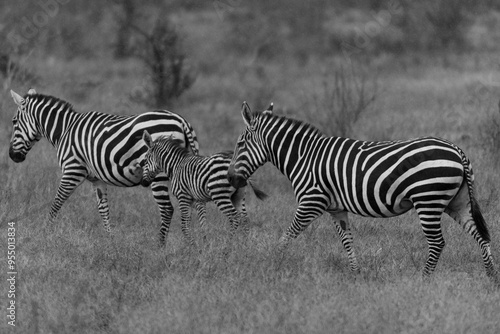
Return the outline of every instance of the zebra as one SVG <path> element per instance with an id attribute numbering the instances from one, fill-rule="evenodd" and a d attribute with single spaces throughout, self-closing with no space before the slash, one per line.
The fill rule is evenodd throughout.
<path id="1" fill-rule="evenodd" d="M 428 244 L 428 256 L 422 275 L 427 279 L 434 270 L 445 244 L 442 234 L 440 220 L 443 212 L 447 213 L 473 237 L 479 245 L 487 275 L 498 284 L 499 282 L 490 249 L 490 235 L 474 194 L 473 173 L 469 160 L 461 149 L 449 141 L 433 137 L 396 141 L 370 142 L 338 137 L 327 137 L 311 124 L 283 116 L 272 115 L 272 106 L 262 113 L 252 113 L 248 104 L 244 101 L 241 112 L 246 128 L 238 138 L 235 151 L 228 173 L 228 179 L 234 187 L 244 186 L 248 178 L 261 166 L 269 161 L 274 165 L 291 181 L 298 204 L 293 221 L 280 238 L 278 248 L 282 251 L 291 239 L 295 238 L 314 220 L 327 211 L 332 218 L 348 256 L 350 270 L 359 271 L 359 267 L 352 243 L 353 239 L 347 213 L 370 217 L 389 217 L 401 215 L 414 207 L 417 213 Z"/>
<path id="2" fill-rule="evenodd" d="M 76 111 L 70 103 L 49 95 L 38 94 L 33 88 L 23 97 L 11 90 L 11 94 L 18 108 L 13 119 L 13 134 L 10 142 L 9 155 L 12 160 L 17 163 L 23 162 L 31 148 L 44 136 L 57 150 L 57 156 L 62 175 L 58 189 L 50 208 L 49 221 L 53 222 L 62 206 L 76 188 L 86 180 L 91 182 L 97 198 L 98 209 L 105 231 L 111 232 L 107 194 L 107 186 L 131 187 L 139 185 L 142 177 L 142 171 L 139 165 L 147 150 L 141 139 L 142 131 L 147 128 L 154 136 L 171 135 L 190 147 L 194 154 L 198 154 L 199 146 L 196 134 L 191 125 L 180 115 L 164 110 L 157 110 L 131 116 L 113 115 L 95 111 L 80 113 Z M 171 220 L 173 210 L 168 191 L 168 178 L 164 175 L 158 175 L 153 182 L 152 193 L 161 213 L 160 243 L 164 242 L 166 228 Z"/>
<path id="3" fill-rule="evenodd" d="M 227 172 L 232 156 L 232 152 L 225 152 L 217 153 L 207 157 L 192 154 L 185 148 L 179 140 L 163 136 L 154 141 L 146 129 L 143 134 L 143 140 L 148 149 L 146 156 L 142 163 L 143 171 L 143 177 L 141 183 L 144 187 L 148 187 L 158 173 L 163 172 L 171 179 L 171 190 L 178 200 L 181 214 L 181 228 L 186 240 L 192 247 L 196 244 L 189 230 L 191 205 L 213 201 L 217 207 L 229 220 L 231 235 L 237 228 L 241 220 L 248 227 L 248 220 L 245 205 L 245 188 L 232 188 L 227 179 Z M 259 200 L 263 200 L 268 196 L 249 181 L 248 182 Z M 201 226 L 205 226 L 206 216 L 199 216 Z M 168 225 L 166 230 L 168 234 Z"/>

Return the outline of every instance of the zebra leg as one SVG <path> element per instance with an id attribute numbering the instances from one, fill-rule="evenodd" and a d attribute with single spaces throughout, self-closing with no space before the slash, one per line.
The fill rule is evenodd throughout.
<path id="1" fill-rule="evenodd" d="M 249 233 L 249 222 L 246 210 L 245 203 L 245 187 L 241 188 L 239 188 L 233 193 L 231 197 L 231 201 L 234 207 L 235 207 L 239 214 L 239 223 L 243 228 L 245 233 Z"/>
<path id="2" fill-rule="evenodd" d="M 159 208 L 160 213 L 161 217 L 161 224 L 159 236 L 159 244 L 161 247 L 165 246 L 165 241 L 168 234 L 170 225 L 172 218 L 174 210 L 169 196 L 168 189 L 168 178 L 165 176 L 157 176 L 151 185 L 153 196 Z"/>
<path id="3" fill-rule="evenodd" d="M 422 228 L 428 244 L 428 257 L 423 272 L 423 277 L 426 278 L 430 276 L 434 271 L 445 244 L 441 228 L 441 218 L 444 208 L 441 202 L 434 203 L 424 202 L 426 203 L 412 202 L 419 216 Z"/>
<path id="4" fill-rule="evenodd" d="M 347 212 L 329 212 L 334 221 L 336 229 L 341 239 L 342 244 L 347 252 L 349 261 L 349 267 L 351 271 L 359 271 L 359 267 L 355 252 L 353 246 L 353 237 L 350 228 Z"/>
<path id="5" fill-rule="evenodd" d="M 285 232 L 280 238 L 278 248 L 280 250 L 284 250 L 290 241 L 295 238 L 317 218 L 322 215 L 325 211 L 326 205 L 320 202 L 314 203 L 318 206 L 312 206 L 308 200 L 308 204 L 300 203 L 295 213 L 294 218 L 292 222 Z"/>
<path id="6" fill-rule="evenodd" d="M 240 216 L 238 212 L 231 201 L 229 195 L 225 196 L 222 196 L 218 198 L 214 199 L 214 201 L 220 211 L 229 219 L 230 225 L 230 234 L 233 235 L 239 224 L 239 216 Z"/>
<path id="7" fill-rule="evenodd" d="M 78 186 L 85 180 L 86 174 L 79 170 L 65 170 L 62 176 L 55 198 L 51 206 L 49 213 L 49 221 L 52 222 L 54 221 L 59 211 L 64 203 Z"/>
<path id="8" fill-rule="evenodd" d="M 204 227 L 206 223 L 206 204 L 205 202 L 197 201 L 194 203 L 197 213 L 200 227 Z"/>
<path id="9" fill-rule="evenodd" d="M 478 244 L 480 248 L 483 261 L 487 275 L 499 285 L 500 285 L 500 280 L 497 272 L 495 268 L 490 248 L 490 243 L 478 231 L 476 220 L 483 220 L 482 223 L 485 224 L 478 205 L 476 203 L 475 215 L 472 214 L 471 202 L 466 188 L 463 186 L 459 192 L 445 210 L 445 212 L 459 224 L 467 233 L 471 235 Z"/>
<path id="10" fill-rule="evenodd" d="M 195 246 L 195 241 L 193 237 L 190 232 L 191 214 L 191 209 L 192 199 L 183 197 L 182 198 L 178 198 L 179 202 L 179 207 L 181 215 L 181 227 L 182 233 L 183 233 L 186 240 L 190 246 Z"/>
<path id="11" fill-rule="evenodd" d="M 92 183 L 94 190 L 96 194 L 98 209 L 100 215 L 102 219 L 103 225 L 106 232 L 110 233 L 111 229 L 109 221 L 109 209 L 107 195 L 107 185 L 101 181 L 97 181 Z"/>

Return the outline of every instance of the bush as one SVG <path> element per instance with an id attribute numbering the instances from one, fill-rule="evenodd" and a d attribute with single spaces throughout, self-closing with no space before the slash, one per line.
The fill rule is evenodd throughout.
<path id="1" fill-rule="evenodd" d="M 193 73 L 187 65 L 187 58 L 182 49 L 180 36 L 173 24 L 164 16 L 159 15 L 150 33 L 136 25 L 132 25 L 132 30 L 139 36 L 134 41 L 132 45 L 134 55 L 142 61 L 148 72 L 148 76 L 149 82 L 146 83 L 142 90 L 135 92 L 132 97 L 134 99 L 152 106 L 158 107 L 166 105 L 170 103 L 177 98 L 194 83 L 195 77 Z"/>

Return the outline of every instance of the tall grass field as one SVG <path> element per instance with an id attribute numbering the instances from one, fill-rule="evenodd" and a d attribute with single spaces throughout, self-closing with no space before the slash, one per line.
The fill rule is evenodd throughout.
<path id="1" fill-rule="evenodd" d="M 284 16 L 272 16 L 280 10 L 260 0 L 251 5 L 238 1 L 215 1 L 204 6 L 192 1 L 172 1 L 166 15 L 176 28 L 194 81 L 181 95 L 160 106 L 133 97 L 136 91 L 149 91 L 150 77 L 140 57 L 115 58 L 113 54 L 122 1 L 100 3 L 58 2 L 58 11 L 28 39 L 29 49 L 11 58 L 34 77 L 0 71 L 0 248 L 2 252 L 0 295 L 1 333 L 500 333 L 500 289 L 487 278 L 478 244 L 449 217 L 443 215 L 442 224 L 446 245 L 432 278 L 423 281 L 421 275 L 427 256 L 427 244 L 415 210 L 391 219 L 371 219 L 350 215 L 360 272 L 349 271 L 347 255 L 328 215 L 318 218 L 282 253 L 276 250 L 279 238 L 291 222 L 297 205 L 290 182 L 269 163 L 254 173 L 255 183 L 270 196 L 262 202 L 247 190 L 246 206 L 251 223 L 249 232 L 240 229 L 231 238 L 228 222 L 213 204 L 208 204 L 207 224 L 201 229 L 193 212 L 192 228 L 198 247 L 190 248 L 183 239 L 177 202 L 173 200 L 175 211 L 165 248 L 156 245 L 161 219 L 150 188 L 108 188 L 112 234 L 104 232 L 91 184 L 87 181 L 72 194 L 52 224 L 46 219 L 61 176 L 54 148 L 44 138 L 34 146 L 23 163 L 13 163 L 8 154 L 16 105 L 10 96 L 10 88 L 23 96 L 30 88 L 72 103 L 77 112 L 95 110 L 115 114 L 135 114 L 156 108 L 172 110 L 189 120 L 198 135 L 202 155 L 233 149 L 244 125 L 240 112 L 241 102 L 247 101 L 255 111 L 263 110 L 273 101 L 275 113 L 311 122 L 329 135 L 343 134 L 363 140 L 396 140 L 430 135 L 448 139 L 462 148 L 473 164 L 476 194 L 491 235 L 491 249 L 498 268 L 500 257 L 500 172 L 500 68 L 498 58 L 500 7 L 467 12 L 461 45 L 447 44 L 437 51 L 406 49 L 406 42 L 387 44 L 403 33 L 401 19 L 418 11 L 406 2 L 382 1 L 377 10 L 362 1 L 356 6 L 337 1 L 331 6 L 317 0 L 310 3 L 327 6 L 318 25 L 309 15 L 314 8 L 279 2 Z M 28 5 L 4 4 L 0 32 L 8 43 L 11 30 L 22 34 L 24 20 L 44 10 L 36 1 Z M 361 45 L 340 31 L 362 31 L 368 23 L 378 22 L 370 13 L 384 14 L 385 9 L 392 16 Z M 136 23 L 146 25 L 161 2 L 151 2 Z M 346 53 L 332 46 L 320 48 L 314 45 L 341 45 L 342 40 L 353 47 Z M 297 27 L 282 20 L 289 16 L 295 18 Z"/>

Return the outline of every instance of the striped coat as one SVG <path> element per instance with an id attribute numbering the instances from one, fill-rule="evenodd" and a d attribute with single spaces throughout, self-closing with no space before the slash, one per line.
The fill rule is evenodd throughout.
<path id="1" fill-rule="evenodd" d="M 348 254 L 351 270 L 359 269 L 352 243 L 352 236 L 347 215 L 351 213 L 371 217 L 390 217 L 399 215 L 413 208 L 417 211 L 429 247 L 429 255 L 422 275 L 429 276 L 434 270 L 445 244 L 441 229 L 440 219 L 444 211 L 457 221 L 479 244 L 487 274 L 498 280 L 490 249 L 490 235 L 474 194 L 472 169 L 469 161 L 462 150 L 452 143 L 442 139 L 430 137 L 399 141 L 369 142 L 337 137 L 326 137 L 315 127 L 304 122 L 273 115 L 271 109 L 261 113 L 252 113 L 245 102 L 241 111 L 246 127 L 238 139 L 228 175 L 231 184 L 236 187 L 243 186 L 256 169 L 268 161 L 273 164 L 291 181 L 298 204 L 294 219 L 280 240 L 281 248 L 297 236 L 313 221 L 325 212 L 330 214 Z"/>
<path id="2" fill-rule="evenodd" d="M 227 179 L 227 172 L 232 156 L 232 152 L 222 152 L 207 156 L 194 155 L 185 149 L 178 140 L 165 137 L 161 137 L 154 141 L 146 130 L 143 136 L 144 141 L 149 148 L 143 164 L 143 174 L 142 185 L 148 187 L 158 173 L 163 172 L 171 179 L 171 190 L 178 200 L 181 214 L 182 223 L 181 228 L 187 241 L 192 245 L 196 244 L 190 232 L 190 209 L 192 204 L 200 205 L 198 203 L 214 202 L 221 213 L 229 219 L 231 234 L 235 231 L 242 221 L 248 227 L 248 219 L 245 207 L 245 188 L 232 188 Z M 249 184 L 259 199 L 264 199 L 268 196 L 258 189 L 250 181 Z M 200 218 L 200 223 L 203 227 L 206 218 L 203 214 Z"/>
<path id="3" fill-rule="evenodd" d="M 82 113 L 76 112 L 70 104 L 52 96 L 38 94 L 32 89 L 23 97 L 11 90 L 12 96 L 17 106 L 16 114 L 13 119 L 13 132 L 9 152 L 11 159 L 16 162 L 24 161 L 29 151 L 38 140 L 45 138 L 56 148 L 58 161 L 62 171 L 61 181 L 49 212 L 50 220 L 54 219 L 64 202 L 81 183 L 87 180 L 93 184 L 97 198 L 98 207 L 105 229 L 110 232 L 107 186 L 131 187 L 139 184 L 143 174 L 139 165 L 148 150 L 141 140 L 142 132 L 147 128 L 153 136 L 170 135 L 182 141 L 183 145 L 188 145 L 194 153 L 198 153 L 199 148 L 196 135 L 190 124 L 178 114 L 163 110 L 158 110 L 132 116 L 114 115 L 93 111 Z M 173 210 L 169 197 L 166 175 L 159 175 L 152 187 L 154 197 L 159 207 L 163 225 L 160 231 L 160 242 L 164 239 L 164 226 L 170 221 Z"/>

